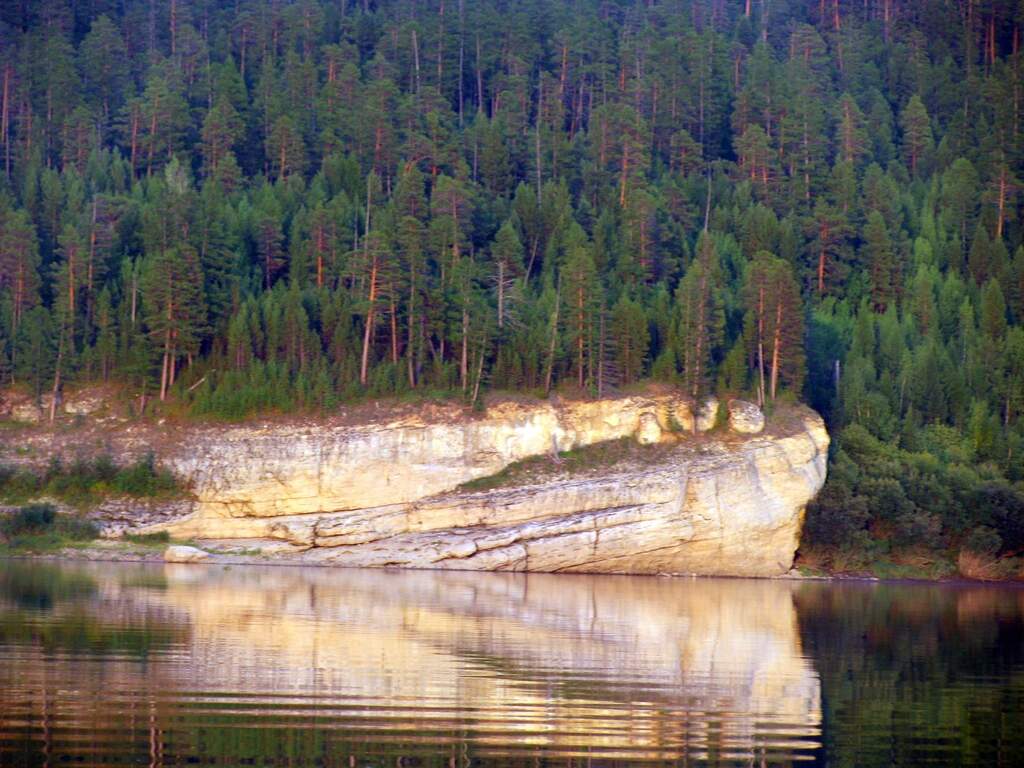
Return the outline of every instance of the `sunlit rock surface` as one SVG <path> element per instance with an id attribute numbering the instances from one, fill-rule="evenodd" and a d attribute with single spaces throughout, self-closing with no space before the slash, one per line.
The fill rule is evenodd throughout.
<path id="1" fill-rule="evenodd" d="M 828 437 L 820 417 L 808 408 L 793 407 L 776 414 L 765 430 L 753 436 L 715 423 L 719 403 L 712 397 L 697 408 L 685 397 L 665 392 L 589 401 L 501 401 L 476 414 L 456 405 L 364 406 L 319 419 L 260 420 L 239 425 L 141 422 L 127 424 L 84 419 L 85 425 L 67 431 L 26 428 L 24 454 L 42 461 L 60 449 L 109 453 L 123 464 L 154 450 L 159 461 L 189 483 L 193 500 L 126 504 L 114 499 L 93 512 L 107 535 L 167 530 L 221 556 L 226 552 L 263 553 L 278 559 L 331 565 L 482 570 L 771 576 L 790 570 L 806 506 L 824 482 Z M 588 447 L 604 456 L 598 462 L 586 451 L 566 461 L 554 452 Z"/>
<path id="2" fill-rule="evenodd" d="M 743 400 L 733 399 L 728 402 L 728 412 L 729 428 L 733 431 L 740 434 L 757 434 L 763 431 L 765 424 L 764 412 L 756 405 Z"/>
<path id="3" fill-rule="evenodd" d="M 819 416 L 799 408 L 784 425 L 758 437 L 691 435 L 672 430 L 670 417 L 681 405 L 668 399 L 633 398 L 616 401 L 530 406 L 511 404 L 489 411 L 484 418 L 441 423 L 412 419 L 385 424 L 337 429 L 318 427 L 234 428 L 191 443 L 190 450 L 168 457 L 174 469 L 192 480 L 198 499 L 194 514 L 164 526 L 178 536 L 221 541 L 242 540 L 247 549 L 270 549 L 277 557 L 347 566 L 391 566 L 453 569 L 631 573 L 687 573 L 764 576 L 787 572 L 797 548 L 804 509 L 824 481 L 828 438 Z M 582 475 L 561 471 L 553 458 L 541 477 L 514 478 L 509 484 L 486 491 L 457 490 L 459 484 L 494 473 L 520 458 L 550 453 L 553 442 L 562 450 L 625 437 L 651 446 L 651 454 Z"/>
<path id="4" fill-rule="evenodd" d="M 196 547 L 181 545 L 171 545 L 165 550 L 163 556 L 164 561 L 170 563 L 191 563 L 202 562 L 206 560 L 210 557 L 209 553 Z"/>

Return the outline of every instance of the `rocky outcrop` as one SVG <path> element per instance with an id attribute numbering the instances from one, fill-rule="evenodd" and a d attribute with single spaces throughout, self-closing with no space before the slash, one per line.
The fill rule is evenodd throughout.
<path id="1" fill-rule="evenodd" d="M 206 561 L 210 558 L 210 553 L 195 547 L 183 545 L 171 545 L 165 550 L 163 556 L 164 561 L 168 563 L 194 563 Z"/>
<path id="2" fill-rule="evenodd" d="M 346 566 L 615 573 L 683 573 L 768 576 L 788 571 L 797 547 L 805 507 L 824 482 L 828 437 L 819 416 L 799 406 L 775 417 L 769 429 L 755 436 L 725 429 L 704 432 L 717 422 L 718 402 L 712 398 L 697 407 L 673 393 L 591 401 L 501 402 L 476 415 L 455 406 L 422 406 L 401 411 L 368 409 L 317 422 L 293 420 L 236 425 L 112 426 L 88 439 L 124 462 L 154 448 L 161 463 L 189 482 L 194 499 L 125 510 L 122 504 L 106 505 L 97 515 L 108 535 L 165 530 L 214 551 L 262 552 L 279 559 Z M 554 453 L 584 448 L 566 460 Z M 744 425 L 756 420 L 756 414 L 746 413 Z"/>
<path id="3" fill-rule="evenodd" d="M 694 418 L 696 430 L 701 432 L 713 429 L 716 423 L 719 406 L 719 402 L 717 398 L 712 396 L 705 399 L 699 404 Z"/>
<path id="4" fill-rule="evenodd" d="M 197 509 L 186 518 L 156 526 L 175 535 L 263 549 L 281 557 L 332 565 L 561 572 L 646 573 L 689 573 L 764 576 L 787 572 L 798 544 L 804 508 L 823 483 L 828 439 L 820 419 L 805 409 L 792 414 L 788 426 L 758 438 L 696 436 L 670 431 L 668 415 L 680 407 L 670 400 L 633 399 L 554 406 L 503 405 L 478 421 L 434 423 L 418 419 L 342 430 L 240 428 L 223 433 L 214 441 L 191 441 L 194 452 L 170 460 L 176 470 L 193 479 Z M 563 469 L 555 458 L 541 458 L 532 470 L 502 486 L 485 491 L 459 490 L 458 485 L 494 473 L 524 456 L 549 453 L 553 443 L 563 450 L 626 437 L 648 446 L 618 462 L 586 472 Z"/>
<path id="5" fill-rule="evenodd" d="M 763 431 L 765 424 L 765 417 L 760 408 L 754 404 L 743 400 L 733 399 L 728 402 L 728 412 L 729 426 L 731 430 L 740 434 L 757 434 Z"/>

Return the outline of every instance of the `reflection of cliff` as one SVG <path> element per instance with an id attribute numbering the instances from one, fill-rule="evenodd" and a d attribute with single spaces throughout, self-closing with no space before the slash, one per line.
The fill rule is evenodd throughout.
<path id="1" fill-rule="evenodd" d="M 411 731 L 435 739 L 459 730 L 478 748 L 535 748 L 558 753 L 587 750 L 591 755 L 664 757 L 722 751 L 743 755 L 813 747 L 820 717 L 818 678 L 800 654 L 790 585 L 777 583 L 407 572 L 401 573 L 283 569 L 229 570 L 167 566 L 167 590 L 136 591 L 131 597 L 136 610 L 183 616 L 191 631 L 188 646 L 179 651 L 187 662 L 161 666 L 161 685 L 176 692 L 231 691 L 244 702 L 272 691 L 276 716 L 300 717 L 312 703 L 343 727 L 389 734 Z"/>

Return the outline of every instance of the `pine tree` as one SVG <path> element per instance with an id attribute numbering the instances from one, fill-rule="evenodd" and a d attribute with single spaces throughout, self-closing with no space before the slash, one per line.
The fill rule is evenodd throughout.
<path id="1" fill-rule="evenodd" d="M 724 337 L 724 319 L 720 288 L 721 271 L 718 254 L 714 243 L 709 233 L 702 233 L 697 243 L 697 255 L 677 288 L 676 301 L 678 309 L 677 328 L 678 357 L 682 364 L 684 385 L 687 393 L 696 398 L 703 394 L 714 379 L 714 357 Z"/>
<path id="2" fill-rule="evenodd" d="M 218 171 L 223 163 L 232 157 L 233 147 L 242 136 L 242 125 L 240 117 L 227 96 L 220 98 L 207 113 L 203 122 L 201 134 L 202 138 L 203 170 L 206 176 L 222 178 Z"/>
<path id="3" fill-rule="evenodd" d="M 933 137 L 928 113 L 920 97 L 914 93 L 901 113 L 900 120 L 903 133 L 903 150 L 912 176 L 917 176 L 921 162 L 931 148 L 933 141 Z"/>
<path id="4" fill-rule="evenodd" d="M 79 48 L 79 58 L 85 81 L 85 92 L 100 106 L 104 123 L 120 108 L 125 88 L 129 82 L 129 56 L 122 35 L 112 20 L 107 15 L 101 15 L 93 21 Z"/>
<path id="5" fill-rule="evenodd" d="M 840 98 L 837 105 L 837 117 L 836 140 L 838 154 L 842 161 L 851 165 L 856 165 L 860 159 L 868 150 L 864 116 L 856 101 L 848 93 L 844 93 Z"/>
<path id="6" fill-rule="evenodd" d="M 269 290 L 275 279 L 286 263 L 286 255 L 283 247 L 282 214 L 280 205 L 270 188 L 265 188 L 263 197 L 253 213 L 252 235 L 262 274 L 264 290 Z"/>
<path id="7" fill-rule="evenodd" d="M 515 282 L 520 276 L 524 267 L 524 250 L 519 238 L 516 224 L 513 219 L 508 219 L 498 230 L 491 248 L 491 261 L 493 266 L 496 295 L 497 323 L 499 329 L 503 329 L 511 313 L 511 297 L 517 293 L 514 289 Z"/>
<path id="8" fill-rule="evenodd" d="M 810 235 L 809 252 L 813 265 L 813 284 L 816 292 L 820 297 L 828 291 L 838 291 L 846 276 L 848 240 L 851 230 L 847 217 L 839 210 L 825 202 L 819 201 L 815 206 L 813 215 L 807 226 L 807 230 Z"/>
<path id="9" fill-rule="evenodd" d="M 160 399 L 165 401 L 169 388 L 174 385 L 179 357 L 183 355 L 195 356 L 206 321 L 202 290 L 203 280 L 198 255 L 191 246 L 183 245 L 178 247 L 155 252 L 146 257 L 142 282 L 142 292 L 146 314 L 146 324 L 149 334 L 161 351 Z"/>
<path id="10" fill-rule="evenodd" d="M 302 174 L 306 164 L 306 149 L 300 133 L 291 117 L 285 115 L 278 118 L 274 123 L 266 140 L 267 162 L 273 170 L 275 178 L 279 180 L 285 179 L 291 174 Z"/>
<path id="11" fill-rule="evenodd" d="M 780 382 L 798 391 L 803 384 L 804 374 L 804 362 L 803 315 L 798 284 L 788 263 L 766 252 L 757 253 L 747 270 L 744 291 L 746 308 L 745 321 L 745 336 L 750 346 L 748 357 L 752 360 L 759 404 L 776 399 Z"/>
<path id="12" fill-rule="evenodd" d="M 862 249 L 864 255 L 862 261 L 868 265 L 870 277 L 873 306 L 876 312 L 883 313 L 894 301 L 899 279 L 893 245 L 884 219 L 878 211 L 870 211 L 864 227 L 862 238 L 863 242 Z"/>
<path id="13" fill-rule="evenodd" d="M 565 340 L 572 353 L 570 368 L 575 370 L 578 388 L 583 389 L 594 373 L 595 320 L 598 309 L 602 304 L 599 283 L 589 246 L 584 231 L 577 225 L 572 226 L 567 236 L 566 259 L 561 269 L 562 281 L 562 298 L 565 304 L 562 314 L 566 328 Z M 635 308 L 631 303 L 615 313 L 616 325 L 626 337 L 620 349 L 626 348 L 630 352 L 622 359 L 628 363 L 623 368 L 629 380 L 639 377 L 639 368 L 645 353 L 641 348 L 635 327 Z"/>
<path id="14" fill-rule="evenodd" d="M 40 281 L 38 271 L 40 260 L 35 232 L 30 221 L 24 211 L 18 210 L 0 214 L 0 288 L 8 292 L 10 310 L 9 327 L 13 337 L 16 333 L 25 313 L 38 302 Z"/>
<path id="15" fill-rule="evenodd" d="M 649 341 L 649 330 L 646 316 L 640 304 L 623 293 L 612 309 L 610 326 L 611 338 L 615 355 L 618 376 L 622 384 L 629 384 L 639 380 L 643 372 L 648 353 Z"/>

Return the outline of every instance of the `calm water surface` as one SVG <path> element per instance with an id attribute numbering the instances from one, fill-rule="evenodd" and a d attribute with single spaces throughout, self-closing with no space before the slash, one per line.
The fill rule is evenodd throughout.
<path id="1" fill-rule="evenodd" d="M 812 583 L 202 566 L 66 565 L 0 561 L 0 765 L 435 766 L 582 766 L 648 763 L 747 765 L 1024 765 L 1024 591 L 1013 588 Z"/>

